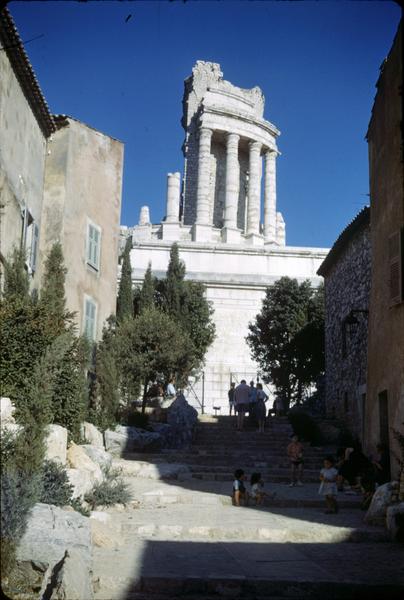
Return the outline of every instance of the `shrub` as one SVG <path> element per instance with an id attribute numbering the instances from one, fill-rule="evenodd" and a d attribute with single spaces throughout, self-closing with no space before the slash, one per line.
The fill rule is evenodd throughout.
<path id="1" fill-rule="evenodd" d="M 123 504 L 127 504 L 132 499 L 132 495 L 127 484 L 122 479 L 120 471 L 116 469 L 107 468 L 104 472 L 105 478 L 102 482 L 95 484 L 92 490 L 85 495 L 85 501 L 90 505 L 93 510 L 98 506 L 110 506 L 118 503 Z"/>
<path id="2" fill-rule="evenodd" d="M 66 469 L 61 465 L 54 461 L 48 460 L 44 462 L 42 476 L 42 492 L 40 501 L 47 504 L 52 504 L 58 506 L 71 505 L 73 488 L 69 481 Z"/>
<path id="3" fill-rule="evenodd" d="M 119 411 L 118 415 L 120 422 L 124 425 L 136 427 L 147 430 L 149 429 L 149 415 L 145 413 L 141 413 L 132 406 L 127 406 L 129 407 L 124 407 Z"/>
<path id="4" fill-rule="evenodd" d="M 70 503 L 70 506 L 77 512 L 78 512 L 84 516 L 89 517 L 91 513 L 91 510 L 82 504 L 81 500 L 78 498 L 73 498 Z"/>
<path id="5" fill-rule="evenodd" d="M 320 433 L 316 422 L 310 415 L 297 409 L 292 409 L 288 414 L 288 418 L 294 432 L 301 440 L 309 442 L 312 445 L 320 444 L 321 440 Z"/>

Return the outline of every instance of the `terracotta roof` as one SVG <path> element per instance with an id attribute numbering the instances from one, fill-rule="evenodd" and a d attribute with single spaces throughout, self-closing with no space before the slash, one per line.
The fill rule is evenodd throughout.
<path id="1" fill-rule="evenodd" d="M 328 273 L 330 269 L 336 262 L 339 257 L 345 249 L 347 245 L 352 239 L 357 232 L 370 224 L 370 209 L 368 206 L 364 206 L 363 208 L 348 226 L 344 229 L 335 242 L 324 260 L 317 271 L 318 275 L 325 277 Z"/>
<path id="2" fill-rule="evenodd" d="M 56 130 L 56 126 L 38 82 L 16 27 L 9 11 L 7 8 L 2 8 L 0 12 L 0 32 L 1 50 L 5 51 L 9 59 L 15 74 L 19 82 L 24 94 L 45 137 L 49 137 Z"/>

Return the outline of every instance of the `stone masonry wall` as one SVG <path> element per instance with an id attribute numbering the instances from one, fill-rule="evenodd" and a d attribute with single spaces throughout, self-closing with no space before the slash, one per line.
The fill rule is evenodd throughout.
<path id="1" fill-rule="evenodd" d="M 335 415 L 343 421 L 354 435 L 362 439 L 363 433 L 364 406 L 366 390 L 367 352 L 367 314 L 354 313 L 359 324 L 344 327 L 343 322 L 351 310 L 367 310 L 369 303 L 371 258 L 369 225 L 365 225 L 349 242 L 325 278 L 326 312 L 325 338 L 326 350 L 326 406 L 328 415 Z M 346 340 L 346 351 L 344 354 L 344 329 Z"/>

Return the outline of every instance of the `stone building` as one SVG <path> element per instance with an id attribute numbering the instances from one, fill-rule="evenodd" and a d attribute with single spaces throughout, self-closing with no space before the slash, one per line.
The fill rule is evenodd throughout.
<path id="1" fill-rule="evenodd" d="M 37 287 L 39 282 L 37 271 L 39 234 L 41 227 L 45 161 L 47 148 L 47 142 L 56 130 L 56 124 L 49 110 L 8 9 L 2 9 L 0 15 L 0 105 L 0 264 L 0 277 L 2 277 L 4 261 L 9 255 L 14 245 L 23 248 L 27 256 L 27 268 L 30 273 L 33 286 Z"/>
<path id="2" fill-rule="evenodd" d="M 115 311 L 123 155 L 122 143 L 71 118 L 51 115 L 9 11 L 4 7 L 0 13 L 0 43 L 5 52 L 0 52 L 0 210 L 1 222 L 0 259 L 2 264 L 14 246 L 22 247 L 27 253 L 27 269 L 30 275 L 31 288 L 39 289 L 46 255 L 54 241 L 61 241 L 67 270 L 66 285 L 67 308 L 75 312 L 79 333 L 85 333 L 92 339 L 99 338 L 106 318 Z"/>
<path id="3" fill-rule="evenodd" d="M 208 352 L 203 375 L 194 384 L 195 395 L 190 393 L 190 399 L 199 398 L 195 405 L 199 409 L 203 397 L 205 410 L 211 413 L 214 406 L 221 407 L 222 413 L 228 410 L 227 392 L 231 380 L 256 379 L 258 371 L 245 341 L 249 324 L 260 311 L 266 287 L 285 275 L 301 280 L 310 279 L 315 286 L 320 280 L 315 273 L 327 253 L 327 249 L 286 246 L 284 221 L 277 209 L 276 186 L 276 169 L 278 129 L 264 118 L 264 96 L 259 88 L 244 90 L 223 80 L 219 64 L 198 61 L 185 84 L 182 125 L 185 131 L 183 150 L 185 159 L 183 179 L 179 173 L 168 174 L 165 218 L 158 224 L 151 224 L 148 207 L 142 207 L 138 226 L 122 229 L 123 236 L 131 232 L 133 243 L 131 255 L 134 283 L 140 285 L 149 261 L 156 276 L 164 276 L 168 263 L 171 243 L 177 240 L 181 259 L 185 262 L 188 278 L 203 282 L 207 290 L 207 298 L 213 303 L 216 338 Z"/>
<path id="4" fill-rule="evenodd" d="M 348 225 L 338 238 L 318 270 L 318 274 L 324 277 L 325 289 L 325 350 L 326 372 L 326 412 L 328 417 L 336 417 L 344 423 L 353 436 L 363 441 L 366 400 L 367 355 L 367 341 L 371 259 L 370 236 L 370 211 L 368 207 L 364 207 L 354 220 Z"/>
<path id="5" fill-rule="evenodd" d="M 399 455 L 399 448 L 394 439 L 392 428 L 404 430 L 404 192 L 403 84 L 403 25 L 401 21 L 389 55 L 382 65 L 367 135 L 369 151 L 371 235 L 372 262 L 369 322 L 367 402 L 365 422 L 365 445 L 371 453 L 379 441 L 389 445 L 394 455 Z M 392 460 L 393 471 L 397 470 L 397 460 Z"/>
<path id="6" fill-rule="evenodd" d="M 61 241 L 67 271 L 65 284 L 67 307 L 76 313 L 78 330 L 92 339 L 100 339 L 104 323 L 110 315 L 115 313 L 118 254 L 119 245 L 123 152 L 122 143 L 70 117 L 58 116 L 54 118 L 58 128 L 49 142 L 45 166 L 41 240 L 40 245 L 40 273 L 49 249 L 55 241 Z"/>

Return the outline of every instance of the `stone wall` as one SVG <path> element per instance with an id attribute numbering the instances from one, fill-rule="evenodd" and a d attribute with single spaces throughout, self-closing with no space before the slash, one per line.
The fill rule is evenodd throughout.
<path id="1" fill-rule="evenodd" d="M 359 323 L 355 325 L 344 325 L 344 320 L 352 310 L 367 310 L 369 301 L 371 260 L 369 223 L 367 222 L 348 241 L 325 276 L 326 319 L 325 328 L 326 368 L 326 408 L 328 416 L 335 416 L 342 420 L 353 434 L 359 438 L 363 439 L 364 408 L 366 395 L 367 351 L 367 313 L 352 313 Z"/>
<path id="2" fill-rule="evenodd" d="M 370 183 L 370 203 L 372 230 L 371 240 L 372 248 L 372 282 L 370 304 L 368 367 L 368 408 L 366 418 L 365 442 L 368 450 L 374 452 L 375 444 L 382 440 L 389 443 L 392 451 L 392 470 L 396 473 L 398 466 L 393 454 L 399 455 L 399 447 L 392 434 L 392 428 L 403 430 L 404 414 L 404 289 L 400 300 L 393 304 L 390 298 L 390 268 L 389 245 L 392 235 L 402 231 L 404 245 L 404 161 L 402 77 L 403 25 L 401 21 L 393 46 L 384 64 L 377 86 L 377 92 L 368 131 Z M 402 248 L 401 276 L 404 282 L 404 247 Z M 386 420 L 380 410 L 384 402 L 386 410 Z"/>
<path id="3" fill-rule="evenodd" d="M 29 261 L 30 255 L 34 222 L 40 229 L 41 219 L 44 169 L 46 149 L 46 139 L 15 74 L 6 52 L 2 51 L 0 55 L 0 129 L 1 133 L 0 154 L 0 194 L 1 198 L 0 217 L 0 239 L 1 243 L 0 252 L 1 261 L 8 256 L 14 245 L 20 246 L 21 241 L 23 220 L 22 215 L 24 208 L 28 209 L 34 221 L 28 228 L 26 241 L 27 255 Z M 38 278 L 34 276 L 33 285 L 37 286 Z"/>

